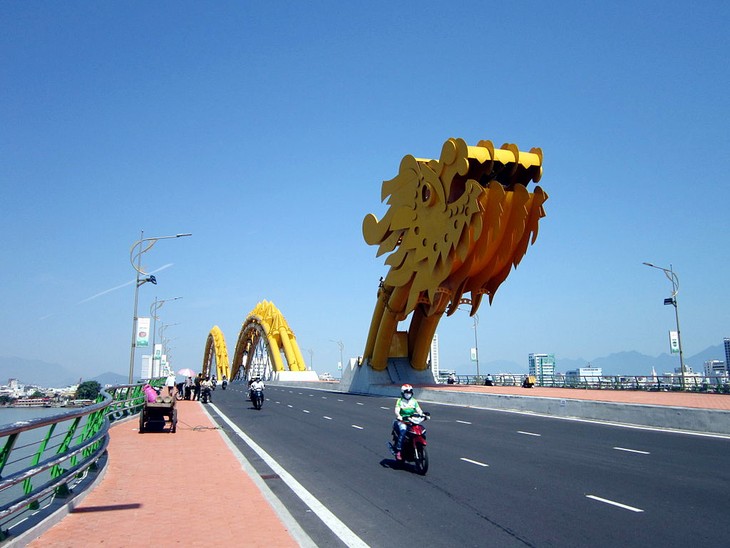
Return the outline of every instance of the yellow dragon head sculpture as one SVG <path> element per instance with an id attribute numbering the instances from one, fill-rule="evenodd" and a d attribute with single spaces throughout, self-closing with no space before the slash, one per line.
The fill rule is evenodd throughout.
<path id="1" fill-rule="evenodd" d="M 481 141 L 473 148 L 463 140 L 450 138 L 444 143 L 439 160 L 426 160 L 407 155 L 402 159 L 397 177 L 382 184 L 381 200 L 387 200 L 389 208 L 381 222 L 371 213 L 363 220 L 363 235 L 368 245 L 379 245 L 377 256 L 391 252 L 385 263 L 391 267 L 381 285 L 364 355 L 365 360 L 375 369 L 385 369 L 388 356 L 407 354 L 414 369 L 425 369 L 428 349 L 440 317 L 446 312 L 451 315 L 461 303 L 472 303 L 471 315 L 476 313 L 483 295 L 487 294 L 491 302 L 497 289 L 537 237 L 539 219 L 545 216 L 543 205 L 548 196 L 538 185 L 531 194 L 526 187 L 532 181 L 539 181 L 542 169 L 542 153 L 539 148 L 522 153 L 515 145 L 507 144 L 496 150 L 490 141 Z M 393 339 L 398 323 L 414 312 L 407 336 L 396 345 Z M 469 291 L 471 298 L 462 298 Z"/>

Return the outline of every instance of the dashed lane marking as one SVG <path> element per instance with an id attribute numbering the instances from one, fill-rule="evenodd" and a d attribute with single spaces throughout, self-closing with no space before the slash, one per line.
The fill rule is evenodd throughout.
<path id="1" fill-rule="evenodd" d="M 611 500 L 603 498 L 593 495 L 586 495 L 586 497 L 591 499 L 611 505 L 628 510 L 634 512 L 639 513 L 644 512 L 644 510 Z"/>
<path id="2" fill-rule="evenodd" d="M 526 435 L 531 436 L 537 437 L 541 437 L 541 434 L 537 433 L 528 432 L 524 431 L 517 431 L 518 434 Z"/>
<path id="3" fill-rule="evenodd" d="M 362 430 L 365 428 L 357 425 L 352 424 L 354 425 L 351 425 L 353 428 Z"/>
<path id="4" fill-rule="evenodd" d="M 637 450 L 628 448 L 617 447 L 613 447 L 614 450 L 622 451 L 627 452 L 640 454 L 649 455 L 650 453 L 651 452 L 641 450 Z"/>
<path id="5" fill-rule="evenodd" d="M 462 457 L 460 460 L 473 464 L 483 467 L 488 467 L 489 465 L 485 463 L 474 460 L 467 458 Z"/>
<path id="6" fill-rule="evenodd" d="M 473 422 L 458 420 L 454 421 L 461 424 L 471 425 L 472 423 Z"/>

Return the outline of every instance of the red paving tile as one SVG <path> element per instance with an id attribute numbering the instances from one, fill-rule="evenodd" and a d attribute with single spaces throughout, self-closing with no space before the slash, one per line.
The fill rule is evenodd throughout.
<path id="1" fill-rule="evenodd" d="M 574 399 L 632 404 L 657 405 L 693 408 L 730 410 L 730 395 L 683 392 L 671 392 L 632 390 L 604 390 L 536 387 L 530 388 L 495 386 L 491 387 L 471 385 L 436 385 L 427 387 L 431 389 L 487 393 L 491 394 L 514 395 L 529 397 L 541 397 L 565 399 Z"/>
<path id="2" fill-rule="evenodd" d="M 129 420 L 113 426 L 110 432 L 108 468 L 102 480 L 69 515 L 28 545 L 33 548 L 94 546 L 125 547 L 132 545 L 204 547 L 215 546 L 294 547 L 298 544 L 236 458 L 198 402 L 178 401 L 178 425 L 176 433 L 158 432 L 138 433 L 138 420 Z"/>

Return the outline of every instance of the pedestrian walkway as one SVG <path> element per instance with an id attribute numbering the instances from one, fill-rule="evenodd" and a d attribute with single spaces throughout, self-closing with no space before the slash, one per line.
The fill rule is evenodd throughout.
<path id="1" fill-rule="evenodd" d="M 108 468 L 100 483 L 60 522 L 29 544 L 33 548 L 97 546 L 126 548 L 131 545 L 203 547 L 216 546 L 286 547 L 300 546 L 224 440 L 222 435 L 197 401 L 177 401 L 178 420 L 177 433 L 155 432 L 138 433 L 139 420 L 127 420 L 111 427 Z"/>
<path id="2" fill-rule="evenodd" d="M 704 409 L 730 410 L 730 395 L 687 392 L 628 390 L 555 388 L 543 387 L 524 388 L 517 386 L 509 386 L 451 385 L 428 385 L 430 390 L 448 390 L 503 395 L 513 395 L 531 397 L 583 400 L 645 405 L 656 405 Z"/>

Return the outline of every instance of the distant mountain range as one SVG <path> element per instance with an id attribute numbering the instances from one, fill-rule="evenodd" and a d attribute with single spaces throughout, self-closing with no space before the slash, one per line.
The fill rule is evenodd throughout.
<path id="1" fill-rule="evenodd" d="M 84 378 L 65 367 L 59 364 L 13 357 L 0 357 L 0 384 L 6 384 L 8 379 L 15 378 L 22 384 L 46 387 L 63 387 L 83 381 L 95 380 L 102 385 L 124 384 L 129 380 L 126 376 L 110 372 L 103 373 L 92 378 Z M 604 375 L 614 376 L 618 375 L 641 376 L 650 375 L 653 367 L 657 374 L 672 372 L 679 367 L 679 359 L 677 355 L 662 354 L 654 358 L 634 351 L 629 351 L 611 354 L 591 360 L 562 358 L 556 354 L 556 371 L 563 373 L 590 365 L 602 368 Z M 697 372 L 702 372 L 706 360 L 724 360 L 724 346 L 719 344 L 710 347 L 697 354 L 684 357 L 684 363 Z M 520 373 L 528 371 L 526 365 L 508 361 L 491 361 L 480 364 L 480 374 L 493 373 Z M 449 368 L 442 365 L 443 370 Z M 459 373 L 466 374 L 465 370 Z"/>

